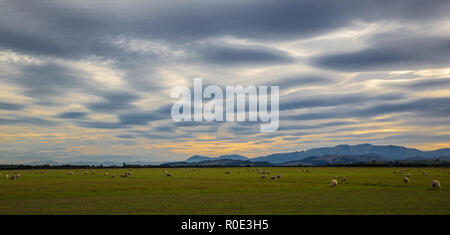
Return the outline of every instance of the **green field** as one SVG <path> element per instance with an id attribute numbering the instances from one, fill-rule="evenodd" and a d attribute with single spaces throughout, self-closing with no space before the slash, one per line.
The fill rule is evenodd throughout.
<path id="1" fill-rule="evenodd" d="M 267 179 L 261 179 L 255 168 L 219 168 L 129 169 L 49 170 L 21 170 L 19 179 L 12 180 L 5 178 L 6 174 L 13 175 L 13 170 L 0 170 L 0 214 L 450 214 L 450 169 L 446 168 L 314 168 L 306 168 L 309 172 L 297 167 L 287 168 L 262 168 L 271 172 Z M 347 183 L 340 183 L 334 188 L 330 187 L 330 181 L 336 176 L 343 176 L 347 178 Z M 441 189 L 435 191 L 431 187 L 432 178 L 441 182 Z M 410 183 L 403 183 L 403 176 L 410 173 Z M 126 178 L 118 177 L 126 171 L 131 171 L 131 176 Z M 282 179 L 274 180 L 268 178 L 280 173 Z M 169 171 L 174 177 L 165 177 L 164 170 Z M 110 178 L 111 174 L 115 174 L 116 178 Z M 227 170 L 232 174 L 224 174 Z M 68 172 L 75 173 L 69 176 Z M 85 171 L 90 171 L 86 176 Z"/>

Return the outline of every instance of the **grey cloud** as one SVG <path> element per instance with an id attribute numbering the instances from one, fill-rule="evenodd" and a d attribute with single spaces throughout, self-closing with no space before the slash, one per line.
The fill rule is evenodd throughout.
<path id="1" fill-rule="evenodd" d="M 69 119 L 82 119 L 86 118 L 87 114 L 88 113 L 82 112 L 65 112 L 63 113 L 59 113 L 61 114 L 57 115 L 58 118 Z"/>
<path id="2" fill-rule="evenodd" d="M 93 111 L 100 112 L 110 112 L 120 110 L 129 110 L 135 107 L 131 104 L 131 103 L 138 100 L 139 98 L 140 97 L 129 92 L 125 92 L 121 91 L 119 92 L 108 92 L 104 94 L 100 94 L 100 96 L 105 100 L 103 101 L 90 103 L 86 105 L 86 107 Z"/>
<path id="3" fill-rule="evenodd" d="M 21 104 L 10 103 L 4 102 L 0 102 L 0 110 L 20 110 L 24 108 L 25 106 Z"/>
<path id="4" fill-rule="evenodd" d="M 224 46 L 220 45 L 213 46 L 209 46 L 203 49 L 199 52 L 206 63 L 212 63 L 230 65 L 253 64 L 292 63 L 296 60 L 288 53 L 277 49 L 266 47 L 247 46 L 233 45 L 228 45 Z"/>
<path id="5" fill-rule="evenodd" d="M 329 69 L 348 71 L 363 71 L 386 70 L 401 70 L 425 68 L 433 68 L 447 66 L 450 62 L 448 55 L 450 52 L 450 38 L 444 38 L 415 35 L 408 31 L 404 32 L 399 32 L 394 33 L 379 35 L 369 40 L 370 47 L 356 52 L 343 53 L 328 55 L 322 55 L 312 59 L 311 62 L 313 65 Z"/>
<path id="6" fill-rule="evenodd" d="M 15 118 L 0 118 L 0 125 L 28 125 L 45 126 L 49 126 L 54 125 L 54 123 L 50 121 L 43 119 L 39 118 L 23 117 L 19 117 Z"/>
<path id="7" fill-rule="evenodd" d="M 402 94 L 390 94 L 372 95 L 368 95 L 361 93 L 356 93 L 352 94 L 327 94 L 308 97 L 304 98 L 292 97 L 286 97 L 290 99 L 286 101 L 280 100 L 280 111 L 304 108 L 327 107 L 332 106 L 343 105 L 355 103 L 369 102 L 373 102 L 383 100 L 398 100 L 404 97 Z"/>
<path id="8" fill-rule="evenodd" d="M 2 22 L 8 22 L 8 28 L 0 26 L 3 36 L 0 40 L 0 47 L 22 52 L 31 52 L 41 55 L 81 56 L 86 55 L 114 56 L 118 53 L 102 41 L 111 35 L 131 35 L 141 38 L 152 38 L 175 42 L 181 42 L 200 39 L 233 35 L 242 38 L 250 38 L 258 40 L 282 40 L 301 37 L 309 37 L 338 28 L 347 26 L 357 21 L 396 20 L 425 21 L 445 17 L 449 10 L 449 3 L 445 1 L 432 1 L 425 3 L 421 1 L 363 1 L 359 0 L 338 1 L 270 1 L 258 2 L 228 1 L 224 2 L 206 1 L 187 2 L 183 1 L 158 1 L 130 3 L 124 4 L 119 1 L 109 1 L 105 4 L 77 2 L 69 6 L 49 1 L 36 3 L 32 1 L 20 2 L 10 0 L 2 2 L 0 13 Z"/>

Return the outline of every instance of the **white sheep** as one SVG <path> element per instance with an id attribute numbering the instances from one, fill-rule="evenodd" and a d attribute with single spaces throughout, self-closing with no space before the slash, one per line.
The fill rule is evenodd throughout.
<path id="1" fill-rule="evenodd" d="M 408 177 L 404 177 L 403 181 L 405 182 L 403 183 L 409 183 L 409 178 Z"/>
<path id="2" fill-rule="evenodd" d="M 435 189 L 440 189 L 441 186 L 439 181 L 435 180 L 432 180 L 432 188 Z"/>
<path id="3" fill-rule="evenodd" d="M 266 175 L 265 174 L 261 176 L 262 179 L 266 178 Z"/>
<path id="4" fill-rule="evenodd" d="M 336 184 L 338 183 L 336 179 L 332 179 L 330 185 L 330 187 L 334 187 L 338 185 Z"/>
<path id="5" fill-rule="evenodd" d="M 6 173 L 5 178 L 9 178 L 9 175 L 7 174 Z"/>

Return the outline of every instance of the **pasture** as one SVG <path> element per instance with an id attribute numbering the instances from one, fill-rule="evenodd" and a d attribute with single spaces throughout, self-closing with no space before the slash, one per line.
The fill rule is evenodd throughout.
<path id="1" fill-rule="evenodd" d="M 196 168 L 86 169 L 70 170 L 66 169 L 50 170 L 0 170 L 0 214 L 450 214 L 450 168 L 373 168 L 351 167 L 287 167 L 281 168 L 275 167 L 259 168 L 271 172 L 263 179 L 254 167 L 231 168 Z M 431 187 L 433 178 L 441 182 L 441 188 L 436 190 Z M 336 179 L 338 183 L 336 187 L 330 187 L 331 179 Z M 21 178 L 10 180 L 14 172 L 19 173 Z M 411 174 L 409 182 L 405 183 L 404 178 L 407 174 Z M 127 171 L 131 173 L 129 177 L 119 177 Z M 271 181 L 271 177 L 280 174 L 281 178 Z M 340 182 L 343 176 L 348 180 L 344 183 Z M 166 176 L 166 169 L 172 176 Z"/>

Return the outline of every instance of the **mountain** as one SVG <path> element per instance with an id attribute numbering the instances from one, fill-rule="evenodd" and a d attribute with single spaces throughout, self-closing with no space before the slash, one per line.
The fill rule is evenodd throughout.
<path id="1" fill-rule="evenodd" d="M 270 155 L 251 159 L 251 161 L 266 161 L 272 164 L 277 164 L 294 161 L 299 161 L 309 157 L 318 157 L 331 155 L 360 156 L 370 155 L 370 154 L 378 156 L 387 160 L 402 160 L 413 157 L 435 158 L 445 156 L 450 156 L 450 149 L 443 149 L 432 151 L 423 151 L 416 149 L 399 146 L 390 145 L 384 146 L 377 146 L 369 144 L 353 145 L 340 145 L 333 147 L 329 147 L 315 148 L 300 152 L 280 153 Z"/>
<path id="2" fill-rule="evenodd" d="M 299 165 L 306 166 L 310 165 L 310 166 L 333 165 L 346 164 L 350 164 L 363 162 L 376 161 L 386 161 L 386 159 L 374 154 L 369 154 L 365 155 L 327 155 L 319 157 L 307 157 L 302 160 L 296 161 L 286 162 L 281 165 L 286 166 L 294 166 Z"/>
<path id="3" fill-rule="evenodd" d="M 221 159 L 215 158 L 212 160 L 208 160 L 197 162 L 186 162 L 188 161 L 180 162 L 174 162 L 163 164 L 160 166 L 169 167 L 196 167 L 200 166 L 207 167 L 235 167 L 242 166 L 240 167 L 249 166 L 256 167 L 271 166 L 271 164 L 266 162 L 254 162 L 246 160 L 225 159 Z"/>
<path id="4" fill-rule="evenodd" d="M 249 158 L 239 155 L 222 155 L 218 157 L 213 158 L 204 156 L 196 155 L 194 155 L 186 160 L 186 162 L 191 163 L 193 163 L 205 161 L 224 160 L 235 160 L 248 161 L 249 159 Z"/>

